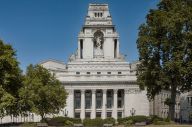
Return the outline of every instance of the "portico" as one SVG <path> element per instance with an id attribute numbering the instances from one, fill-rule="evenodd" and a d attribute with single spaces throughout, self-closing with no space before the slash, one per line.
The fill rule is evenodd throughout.
<path id="1" fill-rule="evenodd" d="M 74 89 L 72 93 L 74 93 L 73 98 L 74 96 L 74 117 L 83 119 L 86 118 L 91 118 L 93 119 L 97 117 L 102 118 L 104 119 L 108 117 L 112 117 L 116 118 L 119 117 L 123 117 L 124 113 L 124 90 L 122 89 L 82 89 L 78 90 Z"/>

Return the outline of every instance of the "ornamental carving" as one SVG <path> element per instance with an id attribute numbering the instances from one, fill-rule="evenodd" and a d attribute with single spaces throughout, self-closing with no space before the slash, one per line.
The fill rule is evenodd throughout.
<path id="1" fill-rule="evenodd" d="M 125 89 L 125 93 L 128 94 L 138 94 L 142 91 L 138 88 L 131 88 L 129 89 Z"/>
<path id="2" fill-rule="evenodd" d="M 66 90 L 68 94 L 73 94 L 74 92 L 74 90 L 72 89 L 68 89 Z"/>
<path id="3" fill-rule="evenodd" d="M 94 57 L 98 58 L 102 58 L 103 56 L 103 47 L 104 37 L 103 33 L 99 30 L 95 32 L 94 35 L 93 39 L 94 47 Z"/>

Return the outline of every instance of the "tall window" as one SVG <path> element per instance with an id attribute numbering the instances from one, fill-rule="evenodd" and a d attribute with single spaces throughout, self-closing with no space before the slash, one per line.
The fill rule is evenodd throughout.
<path id="1" fill-rule="evenodd" d="M 90 109 L 91 107 L 91 98 L 92 96 L 91 91 L 86 91 L 85 94 L 85 107 L 86 109 Z"/>
<path id="2" fill-rule="evenodd" d="M 83 39 L 80 39 L 80 59 L 84 58 L 83 57 Z"/>
<path id="3" fill-rule="evenodd" d="M 114 58 L 118 57 L 117 56 L 117 39 L 115 39 L 114 42 Z"/>
<path id="4" fill-rule="evenodd" d="M 81 107 L 81 92 L 79 91 L 75 91 L 74 95 L 75 99 L 74 105 L 75 109 L 80 109 Z"/>
<path id="5" fill-rule="evenodd" d="M 107 92 L 107 108 L 112 108 L 113 104 L 113 92 L 114 91 L 110 90 L 108 91 Z"/>
<path id="6" fill-rule="evenodd" d="M 96 107 L 97 109 L 101 109 L 102 105 L 102 91 L 97 91 L 96 94 Z"/>

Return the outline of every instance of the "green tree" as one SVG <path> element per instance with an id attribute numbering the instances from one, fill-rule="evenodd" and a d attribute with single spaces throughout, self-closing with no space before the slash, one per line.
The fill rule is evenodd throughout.
<path id="1" fill-rule="evenodd" d="M 18 105 L 18 99 L 19 101 L 18 94 L 18 90 L 21 88 L 22 84 L 22 75 L 21 71 L 19 67 L 19 63 L 16 58 L 16 53 L 12 46 L 8 44 L 5 44 L 1 39 L 0 41 L 0 115 L 1 119 L 6 115 L 11 115 L 16 116 L 19 114 L 19 110 L 17 109 Z"/>
<path id="2" fill-rule="evenodd" d="M 174 120 L 175 105 L 176 101 L 175 102 L 177 92 L 182 92 L 190 90 L 192 85 L 192 0 L 161 0 L 156 9 L 150 10 L 148 15 L 146 23 L 142 24 L 139 29 L 139 36 L 137 42 L 137 46 L 139 53 L 139 59 L 140 63 L 138 67 L 137 79 L 141 89 L 147 89 L 147 94 L 149 99 L 153 99 L 155 95 L 159 93 L 162 89 L 171 91 L 169 110 L 169 119 Z"/>
<path id="3" fill-rule="evenodd" d="M 67 94 L 63 86 L 60 81 L 57 80 L 53 74 L 52 74 L 46 69 L 39 65 L 29 65 L 27 69 L 25 78 L 24 83 L 24 87 L 20 89 L 20 104 L 22 105 L 21 107 L 23 110 L 24 108 L 26 112 L 28 111 L 33 112 L 41 116 L 42 119 L 44 119 L 46 114 L 55 114 L 59 113 L 60 110 L 65 107 Z"/>

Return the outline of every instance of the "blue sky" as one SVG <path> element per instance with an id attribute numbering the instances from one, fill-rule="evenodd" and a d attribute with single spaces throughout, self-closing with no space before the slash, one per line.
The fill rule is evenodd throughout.
<path id="1" fill-rule="evenodd" d="M 44 60 L 49 59 L 54 59 L 62 61 L 67 62 L 69 56 L 76 51 L 77 47 L 77 37 L 79 32 L 81 28 L 84 23 L 84 19 L 87 13 L 88 3 L 108 3 L 113 22 L 120 36 L 120 49 L 121 53 L 127 55 L 127 60 L 130 62 L 136 61 L 138 58 L 138 54 L 136 44 L 138 29 L 141 24 L 145 22 L 145 17 L 150 9 L 155 8 L 159 0 L 0 0 L 0 39 L 7 43 L 11 44 L 17 52 L 17 57 L 20 63 L 21 67 L 24 71 L 29 64 L 36 64 Z"/>

